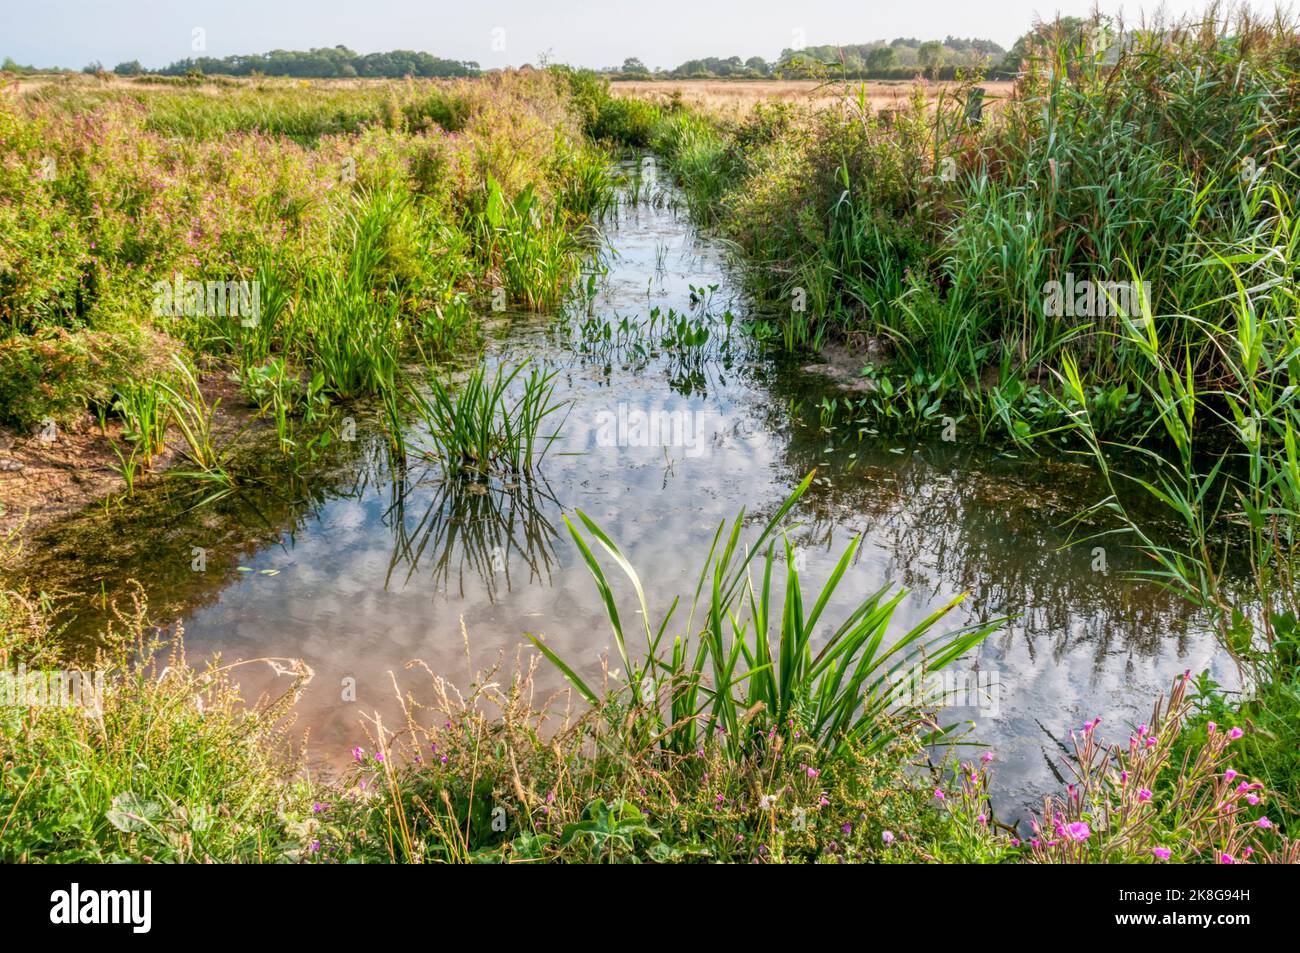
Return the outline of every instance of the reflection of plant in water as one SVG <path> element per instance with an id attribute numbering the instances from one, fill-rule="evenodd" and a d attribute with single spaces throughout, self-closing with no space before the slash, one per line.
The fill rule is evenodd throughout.
<path id="1" fill-rule="evenodd" d="M 558 511 L 560 506 L 546 486 L 533 481 L 518 483 L 441 481 L 415 526 L 408 526 L 407 505 L 414 489 L 403 476 L 391 482 L 392 502 L 385 517 L 395 539 L 385 585 L 390 583 L 399 565 L 406 564 L 405 581 L 409 582 L 423 560 L 438 588 L 447 588 L 454 571 L 463 597 L 466 571 L 480 576 L 491 602 L 496 600 L 498 581 L 504 579 L 507 592 L 512 586 L 510 571 L 512 553 L 522 557 L 529 570 L 529 581 L 549 581 L 553 557 L 553 541 L 558 531 L 545 514 L 549 506 Z"/>
<path id="2" fill-rule="evenodd" d="M 644 321 L 629 317 L 590 317 L 575 326 L 568 315 L 558 319 L 551 328 L 557 344 L 570 350 L 584 362 L 602 364 L 608 373 L 614 365 L 635 371 L 643 370 L 658 361 L 671 389 L 684 396 L 708 394 L 718 371 L 731 369 L 739 352 L 732 334 L 736 320 L 732 313 L 695 315 L 670 308 L 665 313 L 655 306 Z"/>

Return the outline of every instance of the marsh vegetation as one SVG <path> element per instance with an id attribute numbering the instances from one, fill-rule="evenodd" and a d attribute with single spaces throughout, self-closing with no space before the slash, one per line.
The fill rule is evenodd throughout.
<path id="1" fill-rule="evenodd" d="M 982 112 L 979 75 L 880 104 L 861 83 L 822 84 L 810 98 L 718 103 L 610 84 L 594 73 L 557 66 L 464 79 L 325 84 L 258 79 L 172 85 L 55 81 L 0 94 L 0 420 L 5 433 L 0 669 L 102 669 L 111 687 L 95 717 L 47 703 L 0 707 L 0 856 L 7 860 L 1289 862 L 1300 787 L 1295 564 L 1300 497 L 1294 206 L 1300 141 L 1294 28 L 1216 15 L 1164 33 L 1110 32 L 1102 22 L 1037 31 L 1019 78 Z M 62 462 L 115 474 L 76 516 L 42 512 L 45 473 Z"/>

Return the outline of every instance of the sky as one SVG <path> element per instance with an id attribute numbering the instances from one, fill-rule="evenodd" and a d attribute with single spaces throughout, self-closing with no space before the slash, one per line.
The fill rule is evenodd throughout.
<path id="1" fill-rule="evenodd" d="M 674 67 L 687 60 L 709 56 L 775 59 L 782 49 L 811 45 L 860 43 L 903 36 L 940 40 L 946 35 L 989 38 L 1008 48 L 1033 20 L 1090 13 L 1095 0 L 725 0 L 277 0 L 172 0 L 0 0 L 0 54 L 25 65 L 77 67 L 96 60 L 108 67 L 130 59 L 153 69 L 190 56 L 215 56 L 341 45 L 362 53 L 402 49 L 421 50 L 447 59 L 472 60 L 487 68 L 535 63 L 541 58 L 594 68 L 617 65 L 636 56 L 651 67 Z M 1204 9 L 1205 0 L 1164 0 L 1164 4 L 1100 0 L 1100 10 L 1133 21 L 1160 8 L 1175 16 Z"/>

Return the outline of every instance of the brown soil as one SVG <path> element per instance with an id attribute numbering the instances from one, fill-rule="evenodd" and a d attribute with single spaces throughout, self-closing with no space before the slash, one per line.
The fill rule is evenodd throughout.
<path id="1" fill-rule="evenodd" d="M 57 427 L 50 440 L 43 434 L 21 434 L 0 426 L 0 541 L 13 534 L 26 536 L 60 518 L 125 489 L 115 444 L 128 456 L 130 444 L 123 438 L 121 422 L 109 420 L 103 431 L 92 414 L 86 413 L 80 419 Z M 208 403 L 219 401 L 215 425 L 220 432 L 231 435 L 245 426 L 254 414 L 224 371 L 206 373 L 201 380 L 201 388 Z M 178 449 L 184 445 L 182 435 L 174 428 L 168 433 L 166 450 L 153 458 L 150 466 L 138 465 L 136 487 L 159 480 L 168 468 L 185 459 Z"/>

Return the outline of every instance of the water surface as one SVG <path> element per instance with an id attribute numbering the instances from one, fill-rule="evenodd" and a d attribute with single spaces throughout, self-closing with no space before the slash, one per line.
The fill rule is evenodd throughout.
<path id="1" fill-rule="evenodd" d="M 395 685 L 419 693 L 428 676 L 405 667 L 412 658 L 462 684 L 503 653 L 511 660 L 527 632 L 539 634 L 583 675 L 595 678 L 612 641 L 597 594 L 561 519 L 579 507 L 619 542 L 641 574 L 656 614 L 679 595 L 688 600 L 717 525 L 745 507 L 756 521 L 771 513 L 810 470 L 819 472 L 790 529 L 809 585 L 821 584 L 852 536 L 863 541 L 832 608 L 843 608 L 890 583 L 909 588 L 895 625 L 910 626 L 962 592 L 970 594 L 943 625 L 952 628 L 1006 615 L 1013 619 L 956 668 L 997 688 L 995 699 L 945 710 L 945 720 L 971 720 L 971 740 L 991 746 L 999 762 L 994 792 L 1001 814 L 1020 817 L 1059 785 L 1061 745 L 1070 728 L 1097 715 L 1120 738 L 1180 671 L 1208 669 L 1230 684 L 1235 673 L 1202 621 L 1173 595 L 1125 576 L 1141 562 L 1116 543 L 1107 546 L 1104 571 L 1092 546 L 1070 546 L 1069 518 L 1104 494 L 1086 466 L 981 453 L 962 439 L 915 446 L 824 433 L 815 410 L 824 395 L 844 397 L 830 382 L 786 358 L 766 355 L 739 326 L 747 308 L 719 246 L 696 232 L 661 182 L 658 201 L 621 204 L 595 297 L 567 321 L 536 315 L 493 316 L 485 361 L 513 364 L 529 358 L 556 374 L 556 397 L 570 403 L 567 419 L 536 481 L 479 485 L 446 481 L 436 467 L 417 462 L 395 475 L 376 422 L 357 409 L 357 438 L 319 479 L 252 504 L 229 504 L 180 515 L 146 498 L 107 515 L 90 514 L 45 533 L 34 561 L 71 591 L 117 594 L 132 577 L 144 583 L 155 608 L 182 618 L 191 656 L 219 652 L 226 658 L 303 657 L 317 674 L 299 709 L 312 755 L 333 763 L 363 739 L 360 718 L 376 712 L 393 724 Z M 671 310 L 711 329 L 706 345 L 664 346 L 661 331 Z M 656 331 L 590 336 L 602 324 L 646 324 L 657 308 Z M 92 629 L 98 610 L 82 600 L 74 631 Z M 271 689 L 272 678 L 249 671 L 250 690 Z M 205 572 L 191 568 L 195 546 L 208 552 Z M 543 689 L 560 686 L 555 672 L 543 668 Z M 647 193 L 655 191 L 653 162 L 646 159 Z"/>

